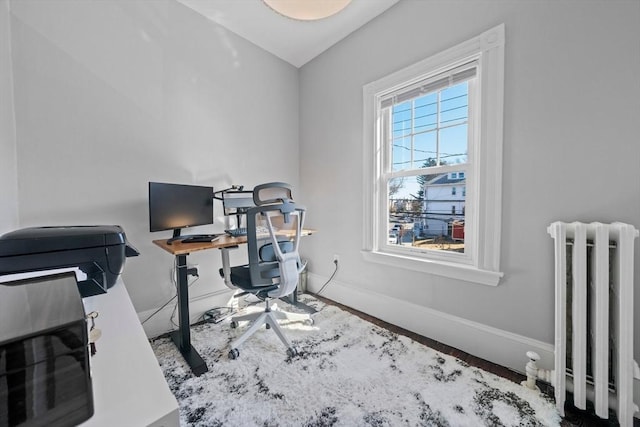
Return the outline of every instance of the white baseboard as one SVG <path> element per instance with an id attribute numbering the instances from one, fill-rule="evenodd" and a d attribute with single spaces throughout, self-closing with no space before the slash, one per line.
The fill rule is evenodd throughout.
<path id="1" fill-rule="evenodd" d="M 525 352 L 533 350 L 541 356 L 538 366 L 545 369 L 553 369 L 554 357 L 554 346 L 550 344 L 459 317 L 384 295 L 359 288 L 334 279 L 325 288 L 321 295 L 340 303 L 392 324 L 458 349 L 475 356 L 524 374 L 525 366 L 528 361 Z M 317 293 L 329 278 L 308 272 L 307 285 L 309 291 Z M 634 380 L 634 400 L 637 405 L 640 398 L 640 381 Z M 640 413 L 636 412 L 635 417 L 640 418 Z"/>
<path id="2" fill-rule="evenodd" d="M 525 353 L 531 350 L 536 351 L 541 357 L 538 366 L 548 369 L 553 366 L 553 345 L 499 329 L 385 295 L 363 290 L 334 279 L 325 289 L 321 295 L 390 323 L 489 361 L 522 373 L 528 360 Z M 308 287 L 311 292 L 318 291 L 327 278 L 309 272 L 308 279 Z"/>

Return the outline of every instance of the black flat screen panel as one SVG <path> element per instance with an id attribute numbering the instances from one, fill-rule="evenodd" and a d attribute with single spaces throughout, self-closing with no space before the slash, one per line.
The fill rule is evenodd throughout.
<path id="1" fill-rule="evenodd" d="M 167 230 L 173 230 L 201 225 L 213 224 L 213 187 L 149 182 L 149 223 L 151 232 Z"/>

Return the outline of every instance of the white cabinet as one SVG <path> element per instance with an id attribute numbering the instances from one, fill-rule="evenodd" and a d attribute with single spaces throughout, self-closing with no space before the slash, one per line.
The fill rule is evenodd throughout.
<path id="1" fill-rule="evenodd" d="M 178 404 L 168 386 L 135 311 L 121 277 L 116 284 L 104 294 L 83 299 L 86 312 L 96 311 L 100 314 L 96 321 L 96 326 L 103 334 L 96 344 L 97 352 L 91 359 L 91 363 L 95 413 L 92 417 L 80 426 L 84 427 L 139 426 L 170 427 L 179 425 Z"/>

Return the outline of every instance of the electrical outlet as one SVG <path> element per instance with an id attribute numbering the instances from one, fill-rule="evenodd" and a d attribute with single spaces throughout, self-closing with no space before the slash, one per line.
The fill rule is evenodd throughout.
<path id="1" fill-rule="evenodd" d="M 339 262 L 339 256 L 338 254 L 334 254 L 333 257 L 333 262 L 336 264 L 340 263 Z"/>

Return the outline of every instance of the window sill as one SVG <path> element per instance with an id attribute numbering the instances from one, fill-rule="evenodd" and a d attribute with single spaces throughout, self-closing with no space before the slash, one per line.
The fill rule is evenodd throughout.
<path id="1" fill-rule="evenodd" d="M 476 267 L 441 261 L 431 260 L 403 255 L 392 254 L 383 252 L 362 250 L 361 253 L 366 261 L 432 274 L 449 278 L 460 280 L 491 286 L 497 286 L 504 273 L 480 269 Z"/>

